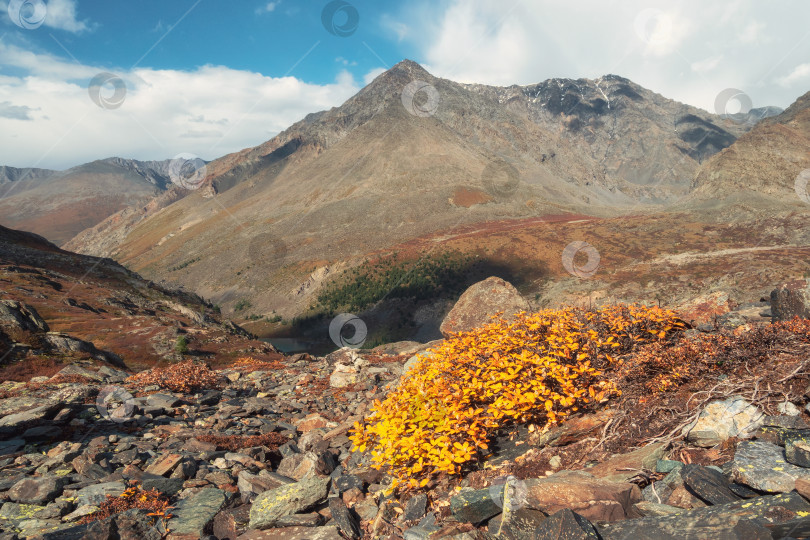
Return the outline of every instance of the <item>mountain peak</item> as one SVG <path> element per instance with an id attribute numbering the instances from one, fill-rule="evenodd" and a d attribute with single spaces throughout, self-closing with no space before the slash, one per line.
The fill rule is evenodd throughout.
<path id="1" fill-rule="evenodd" d="M 434 77 L 418 63 L 409 59 L 404 59 L 392 67 L 387 71 L 390 73 L 401 73 L 416 77 L 417 78 Z"/>

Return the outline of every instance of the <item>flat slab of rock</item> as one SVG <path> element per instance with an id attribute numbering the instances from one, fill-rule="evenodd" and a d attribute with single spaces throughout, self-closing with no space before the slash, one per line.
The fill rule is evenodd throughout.
<path id="1" fill-rule="evenodd" d="M 550 514 L 555 513 L 563 509 L 570 509 L 590 520 L 599 521 L 613 521 L 625 519 L 633 513 L 632 506 L 641 500 L 641 492 L 636 484 L 613 482 L 604 480 L 582 471 L 562 471 L 549 477 L 524 480 L 526 506 Z"/>
<path id="2" fill-rule="evenodd" d="M 31 478 L 25 478 L 17 482 L 8 492 L 8 496 L 12 501 L 23 504 L 43 504 L 52 501 L 61 494 L 63 487 L 68 483 L 66 479 L 52 476 L 47 477 Z"/>
<path id="3" fill-rule="evenodd" d="M 333 525 L 320 527 L 289 527 L 266 530 L 250 530 L 239 536 L 236 540 L 335 540 L 341 538 L 338 528 Z"/>
<path id="4" fill-rule="evenodd" d="M 796 480 L 800 478 L 810 479 L 810 469 L 796 466 L 787 462 L 784 449 L 772 443 L 761 441 L 743 441 L 738 444 L 732 464 L 732 479 L 760 491 L 788 493 L 794 489 Z"/>
<path id="5" fill-rule="evenodd" d="M 190 497 L 177 502 L 171 512 L 173 516 L 168 523 L 168 527 L 171 532 L 170 538 L 199 538 L 203 536 L 207 527 L 212 523 L 214 518 L 226 501 L 226 497 L 224 491 L 214 488 L 205 488 Z"/>
<path id="6" fill-rule="evenodd" d="M 98 505 L 106 500 L 108 496 L 117 496 L 122 494 L 126 488 L 123 482 L 117 481 L 113 482 L 107 482 L 90 485 L 79 490 L 76 494 L 76 506 L 87 505 Z"/>
<path id="7" fill-rule="evenodd" d="M 723 473 L 711 468 L 694 465 L 684 465 L 681 471 L 681 476 L 685 485 L 690 491 L 709 504 L 716 505 L 731 503 L 743 499 L 731 489 L 730 483 Z"/>
<path id="8" fill-rule="evenodd" d="M 462 491 L 457 495 L 451 498 L 450 505 L 452 514 L 458 521 L 476 524 L 480 523 L 502 512 L 502 499 L 503 485 L 495 487 L 497 489 L 483 489 Z"/>
<path id="9" fill-rule="evenodd" d="M 528 303 L 511 284 L 498 277 L 490 277 L 485 280 L 473 285 L 466 290 L 443 320 L 440 326 L 440 331 L 444 337 L 448 337 L 451 333 L 465 332 L 490 322 L 491 317 L 497 313 L 502 311 L 504 319 L 510 317 L 521 311 L 529 311 L 530 307 Z"/>
<path id="10" fill-rule="evenodd" d="M 624 540 L 631 538 L 635 540 L 683 539 L 758 540 L 767 530 L 780 530 L 781 525 L 792 524 L 810 514 L 810 504 L 797 493 L 793 493 L 765 496 L 749 500 L 691 510 L 685 510 L 675 515 L 639 518 L 597 526 L 604 540 Z M 782 534 L 773 538 L 782 538 Z"/>
<path id="11" fill-rule="evenodd" d="M 310 477 L 297 482 L 266 491 L 258 495 L 251 507 L 249 529 L 263 529 L 270 528 L 282 517 L 306 511 L 310 509 L 321 501 L 326 500 L 330 478 Z"/>
<path id="12" fill-rule="evenodd" d="M 666 445 L 662 443 L 648 445 L 628 453 L 614 456 L 606 461 L 588 469 L 587 472 L 599 478 L 616 482 L 622 482 L 631 478 L 643 470 L 647 470 L 651 471 L 655 470 L 657 461 L 664 455 Z"/>

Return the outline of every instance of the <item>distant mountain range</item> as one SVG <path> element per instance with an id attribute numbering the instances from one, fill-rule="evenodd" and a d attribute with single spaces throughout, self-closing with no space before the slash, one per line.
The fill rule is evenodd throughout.
<path id="1" fill-rule="evenodd" d="M 786 111 L 771 107 L 753 110 L 744 115 L 717 115 L 670 100 L 615 74 L 595 79 L 551 79 L 535 85 L 502 87 L 458 83 L 434 77 L 415 62 L 403 61 L 384 73 L 340 107 L 309 115 L 266 143 L 207 163 L 204 185 L 194 192 L 168 186 L 158 167 L 125 160 L 96 162 L 93 167 L 117 168 L 121 197 L 104 208 L 121 207 L 74 237 L 63 246 L 82 253 L 112 257 L 149 278 L 188 288 L 228 308 L 251 305 L 242 315 L 280 313 L 287 318 L 307 312 L 327 283 L 394 250 L 417 254 L 453 248 L 490 258 L 475 245 L 457 245 L 458 231 L 503 234 L 503 223 L 535 223 L 547 216 L 566 216 L 561 223 L 616 223 L 616 235 L 637 216 L 662 216 L 668 222 L 714 223 L 723 214 L 715 204 L 727 183 L 738 182 L 727 203 L 756 209 L 759 200 L 780 205 L 785 212 L 807 210 L 793 192 L 792 181 L 807 163 L 806 95 Z M 548 293 L 547 281 L 565 244 L 553 241 L 543 273 L 526 273 L 523 292 Z M 511 244 L 500 246 L 499 264 L 513 265 L 532 257 Z M 790 151 L 780 160 L 763 149 L 762 140 L 778 135 Z M 654 234 L 648 255 L 659 253 L 667 245 L 657 226 L 635 235 Z M 747 165 L 735 173 L 727 172 L 748 159 L 756 169 L 757 183 L 746 182 Z M 681 241 L 674 251 L 689 248 L 689 241 Z M 94 199 L 105 200 L 97 190 Z"/>
<path id="2" fill-rule="evenodd" d="M 109 216 L 127 207 L 147 202 L 157 195 L 172 187 L 172 167 L 177 165 L 176 160 L 150 161 L 141 161 L 119 158 L 109 158 L 85 164 L 63 171 L 0 167 L 0 223 L 9 227 L 35 232 L 58 244 L 62 244 L 86 228 L 93 226 Z"/>

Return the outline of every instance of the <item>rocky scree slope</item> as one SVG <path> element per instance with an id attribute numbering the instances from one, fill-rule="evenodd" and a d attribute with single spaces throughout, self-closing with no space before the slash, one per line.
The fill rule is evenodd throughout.
<path id="1" fill-rule="evenodd" d="M 379 351 L 340 350 L 324 357 L 294 356 L 267 362 L 244 358 L 217 372 L 189 362 L 130 376 L 114 369 L 74 368 L 55 377 L 2 383 L 0 403 L 0 528 L 6 538 L 61 539 L 139 537 L 256 539 L 371 538 L 380 539 L 683 538 L 686 530 L 696 538 L 800 538 L 808 528 L 810 477 L 805 387 L 809 333 L 806 320 L 772 333 L 766 328 L 710 335 L 689 330 L 682 340 L 660 346 L 680 351 L 705 341 L 731 340 L 727 363 L 717 372 L 710 357 L 699 373 L 656 395 L 627 391 L 623 399 L 591 414 L 576 415 L 548 430 L 517 425 L 494 432 L 486 465 L 462 478 L 441 478 L 422 489 L 390 494 L 386 473 L 369 467 L 370 453 L 351 452 L 349 431 L 399 384 L 419 346 L 389 356 Z M 661 425 L 676 427 L 670 437 L 644 442 Z M 779 348 L 777 368 L 770 357 Z M 759 342 L 771 334 L 773 342 Z"/>

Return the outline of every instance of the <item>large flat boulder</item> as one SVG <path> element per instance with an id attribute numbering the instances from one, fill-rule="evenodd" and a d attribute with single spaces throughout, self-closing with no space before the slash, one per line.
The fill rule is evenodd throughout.
<path id="1" fill-rule="evenodd" d="M 796 536 L 805 531 L 807 525 L 803 524 L 810 509 L 810 504 L 798 494 L 794 493 L 766 496 L 720 505 L 684 511 L 671 515 L 647 517 L 600 525 L 599 532 L 604 540 L 624 540 L 630 538 L 637 540 L 689 539 L 756 540 L 767 538 L 780 538 Z"/>
<path id="2" fill-rule="evenodd" d="M 282 518 L 306 511 L 326 499 L 330 478 L 310 477 L 297 482 L 266 491 L 258 495 L 250 510 L 250 521 L 249 528 L 254 529 L 262 529 L 271 528 L 279 522 Z"/>
<path id="3" fill-rule="evenodd" d="M 498 277 L 490 277 L 485 280 L 471 286 L 465 291 L 441 323 L 440 330 L 443 336 L 448 337 L 452 333 L 466 332 L 490 322 L 491 317 L 501 311 L 504 317 L 508 318 L 522 311 L 527 311 L 531 308 L 528 303 L 511 284 Z"/>
<path id="4" fill-rule="evenodd" d="M 527 479 L 525 483 L 525 501 L 527 507 L 543 511 L 547 514 L 552 514 L 564 509 L 570 509 L 590 520 L 597 521 L 613 521 L 622 520 L 633 515 L 632 506 L 641 500 L 640 490 L 635 484 L 605 481 L 583 471 L 563 471 L 545 478 Z"/>

